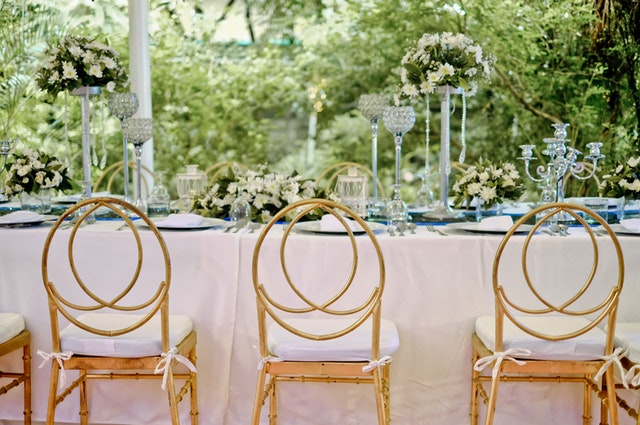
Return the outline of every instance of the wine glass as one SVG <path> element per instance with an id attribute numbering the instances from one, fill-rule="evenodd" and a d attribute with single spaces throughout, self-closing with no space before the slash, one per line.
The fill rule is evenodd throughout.
<path id="1" fill-rule="evenodd" d="M 372 163 L 373 185 L 373 197 L 378 199 L 377 155 L 377 137 L 378 123 L 384 110 L 388 105 L 388 100 L 385 96 L 377 94 L 364 94 L 359 98 L 358 107 L 363 116 L 369 120 L 371 124 L 372 142 Z"/>
<path id="2" fill-rule="evenodd" d="M 237 229 L 245 228 L 251 221 L 251 209 L 249 204 L 247 200 L 242 197 L 237 197 L 231 205 L 229 213 L 229 218 L 231 225 Z"/>
<path id="3" fill-rule="evenodd" d="M 151 118 L 129 118 L 123 121 L 123 133 L 128 141 L 129 140 L 134 146 L 134 150 L 136 159 L 136 198 L 134 205 L 146 213 L 146 205 L 142 199 L 141 188 L 141 163 L 142 147 L 145 142 L 152 138 L 153 130 L 153 124 Z"/>
<path id="4" fill-rule="evenodd" d="M 125 120 L 133 116 L 139 107 L 139 102 L 136 93 L 112 93 L 109 98 L 108 104 L 110 112 L 119 119 L 123 128 L 124 128 L 124 120 Z M 129 171 L 128 150 L 127 139 L 123 130 L 123 159 L 124 165 L 123 169 L 124 173 L 124 199 L 128 202 L 130 201 L 129 192 Z"/>

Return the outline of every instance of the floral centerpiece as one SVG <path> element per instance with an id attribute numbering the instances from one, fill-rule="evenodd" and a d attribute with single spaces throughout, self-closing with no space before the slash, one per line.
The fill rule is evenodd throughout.
<path id="1" fill-rule="evenodd" d="M 21 153 L 14 153 L 6 174 L 2 191 L 5 196 L 10 197 L 17 195 L 23 192 L 28 193 L 35 193 L 39 192 L 43 189 L 48 189 L 67 190 L 73 187 L 71 175 L 67 166 L 55 156 L 45 154 L 41 152 L 27 148 Z"/>
<path id="2" fill-rule="evenodd" d="M 616 198 L 625 197 L 625 199 L 636 199 L 640 198 L 640 157 L 631 157 L 625 163 L 617 162 L 614 167 L 602 175 L 602 181 L 599 187 L 599 193 L 603 196 Z"/>
<path id="3" fill-rule="evenodd" d="M 47 56 L 44 62 L 37 72 L 36 79 L 37 85 L 43 90 L 55 97 L 60 92 L 66 90 L 70 91 L 85 86 L 96 86 L 105 87 L 107 91 L 113 92 L 120 86 L 124 86 L 128 79 L 125 67 L 121 63 L 118 52 L 110 46 L 100 43 L 91 38 L 80 36 L 66 36 L 55 46 L 50 46 L 46 52 Z"/>
<path id="4" fill-rule="evenodd" d="M 467 168 L 465 172 L 457 179 L 452 188 L 455 194 L 454 205 L 459 208 L 465 203 L 469 207 L 472 201 L 477 198 L 476 202 L 480 202 L 484 209 L 488 209 L 495 204 L 500 204 L 507 200 L 515 200 L 521 197 L 524 193 L 524 187 L 520 182 L 520 176 L 514 165 L 509 162 L 504 162 L 497 164 L 488 161 L 480 160 L 478 163 Z"/>
<path id="5" fill-rule="evenodd" d="M 482 47 L 464 34 L 445 32 L 441 34 L 424 34 L 414 46 L 410 48 L 402 59 L 400 73 L 402 86 L 401 94 L 412 98 L 421 95 L 433 94 L 438 86 L 450 86 L 456 88 L 463 88 L 465 96 L 472 96 L 477 92 L 479 80 L 489 81 L 496 59 L 493 55 L 484 53 Z"/>
<path id="6" fill-rule="evenodd" d="M 314 180 L 306 180 L 296 173 L 289 175 L 266 172 L 266 165 L 260 165 L 257 170 L 248 170 L 234 164 L 226 175 L 220 178 L 204 193 L 194 200 L 194 210 L 198 211 L 205 216 L 223 218 L 227 217 L 232 203 L 239 197 L 244 198 L 249 204 L 251 208 L 251 220 L 266 223 L 282 208 L 299 200 L 324 196 L 323 191 L 317 188 Z"/>

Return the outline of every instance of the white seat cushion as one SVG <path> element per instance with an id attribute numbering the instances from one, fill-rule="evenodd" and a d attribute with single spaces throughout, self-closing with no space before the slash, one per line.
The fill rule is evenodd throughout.
<path id="1" fill-rule="evenodd" d="M 324 341 L 316 341 L 296 336 L 274 323 L 268 329 L 268 346 L 270 351 L 280 359 L 294 361 L 361 361 L 376 360 L 371 358 L 371 342 L 372 338 L 371 323 L 369 320 L 352 332 L 342 337 Z M 353 322 L 337 319 L 333 320 L 295 319 L 287 322 L 300 329 L 307 330 L 313 329 L 313 332 L 319 334 L 330 333 Z M 382 319 L 381 323 L 380 338 L 380 357 L 393 354 L 399 348 L 399 337 L 394 322 Z"/>
<path id="2" fill-rule="evenodd" d="M 533 353 L 525 358 L 543 360 L 595 360 L 604 354 L 604 348 L 607 334 L 599 328 L 593 329 L 581 336 L 563 341 L 548 341 L 534 337 L 517 328 L 512 322 L 505 318 L 504 323 L 504 351 L 514 348 L 529 349 Z M 559 316 L 557 317 L 527 317 L 519 318 L 521 322 L 534 329 L 552 331 L 555 335 L 572 331 L 584 326 L 590 321 L 580 317 L 571 317 Z M 482 316 L 476 319 L 475 331 L 477 335 L 489 349 L 495 350 L 495 316 Z"/>
<path id="3" fill-rule="evenodd" d="M 640 322 L 619 323 L 616 324 L 615 333 L 615 345 L 618 347 L 622 347 L 629 350 L 627 357 L 632 361 L 640 364 Z"/>
<path id="4" fill-rule="evenodd" d="M 0 313 L 0 343 L 3 343 L 13 338 L 22 332 L 25 328 L 25 324 L 24 320 L 22 316 L 16 313 Z"/>
<path id="5" fill-rule="evenodd" d="M 94 334 L 83 330 L 72 324 L 68 326 L 60 332 L 61 346 L 63 352 L 70 351 L 78 355 L 85 355 L 128 358 L 133 358 L 158 355 L 162 353 L 160 317 L 156 316 L 140 328 L 127 334 L 114 337 L 107 337 Z M 111 330 L 123 328 L 139 319 L 141 315 L 89 313 L 79 316 L 77 320 L 99 329 Z M 192 320 L 187 316 L 183 315 L 169 315 L 169 331 L 170 349 L 178 344 L 190 333 L 193 328 Z"/>

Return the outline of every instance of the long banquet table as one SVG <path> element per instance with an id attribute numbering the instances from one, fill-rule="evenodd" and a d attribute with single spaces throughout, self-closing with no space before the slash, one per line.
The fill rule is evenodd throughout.
<path id="1" fill-rule="evenodd" d="M 493 313 L 490 265 L 502 236 L 454 232 L 445 237 L 420 227 L 416 233 L 401 237 L 381 233 L 378 237 L 385 257 L 387 276 L 383 305 L 384 316 L 397 323 L 402 345 L 394 356 L 391 371 L 391 402 L 392 422 L 399 425 L 436 424 L 458 425 L 469 423 L 471 353 L 470 342 L 475 317 Z M 258 359 L 253 346 L 257 344 L 256 312 L 251 279 L 252 254 L 258 233 L 233 234 L 210 229 L 197 231 L 163 231 L 172 259 L 173 276 L 170 297 L 171 312 L 191 315 L 198 333 L 198 360 L 200 425 L 247 425 L 250 421 Z M 49 367 L 41 368 L 37 350 L 50 351 L 50 335 L 46 298 L 41 276 L 41 252 L 49 225 L 21 228 L 0 228 L 0 311 L 17 311 L 24 315 L 33 336 L 33 420 L 45 421 Z M 279 424 L 376 424 L 372 387 L 334 384 L 289 384 L 281 386 Z M 92 424 L 169 424 L 167 402 L 157 381 L 128 382 L 91 382 L 90 420 Z M 556 384 L 520 386 L 503 385 L 495 424 L 537 425 L 543 423 L 582 424 L 580 411 L 570 407 L 581 404 L 581 390 L 576 385 L 574 392 Z M 340 265 L 343 237 L 311 234 L 294 234 L 295 261 L 289 262 L 292 272 L 312 282 L 325 281 L 345 271 Z M 626 260 L 626 277 L 618 320 L 640 320 L 636 300 L 640 298 L 640 237 L 620 236 Z M 541 273 L 553 273 L 573 255 L 588 255 L 586 235 L 577 233 L 565 238 L 546 236 L 539 256 Z M 84 228 L 90 235 L 89 245 L 83 253 L 91 262 L 102 247 L 110 246 L 114 256 L 123 246 L 126 232 L 116 232 L 119 222 L 101 221 Z M 20 392 L 13 391 L 0 398 L 0 424 L 21 420 Z M 76 395 L 59 406 L 56 423 L 78 423 Z M 113 259 L 112 272 L 103 274 L 105 285 L 119 274 L 118 263 Z M 19 364 L 18 354 L 0 360 L 0 368 Z M 277 238 L 267 239 L 266 248 L 277 250 Z M 183 423 L 188 423 L 187 404 L 182 411 Z M 622 424 L 632 423 L 622 412 Z M 311 265 L 317 260 L 324 264 L 319 268 Z"/>

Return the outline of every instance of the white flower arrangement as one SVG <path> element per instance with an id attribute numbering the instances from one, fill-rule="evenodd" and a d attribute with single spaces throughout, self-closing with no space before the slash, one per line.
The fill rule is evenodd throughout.
<path id="1" fill-rule="evenodd" d="M 409 49 L 401 61 L 402 66 L 399 70 L 401 81 L 401 94 L 412 98 L 433 93 L 440 86 L 450 86 L 454 88 L 462 88 L 466 97 L 472 96 L 477 92 L 479 80 L 489 80 L 497 59 L 493 55 L 484 53 L 482 48 L 466 35 L 444 32 L 440 34 L 425 34 L 417 41 L 416 45 Z"/>
<path id="2" fill-rule="evenodd" d="M 636 199 L 640 198 L 640 157 L 632 157 L 623 163 L 617 162 L 611 170 L 602 175 L 602 181 L 600 184 L 599 191 L 602 196 L 618 198 L 623 197 L 631 199 Z"/>
<path id="3" fill-rule="evenodd" d="M 228 217 L 231 204 L 238 198 L 244 198 L 249 204 L 251 208 L 251 217 L 253 221 L 266 223 L 281 209 L 300 200 L 323 196 L 323 191 L 318 189 L 313 180 L 305 180 L 298 174 L 289 175 L 274 173 L 265 173 L 266 165 L 260 165 L 257 170 L 247 170 L 234 163 L 227 175 L 217 180 L 215 184 L 195 200 L 193 209 L 198 211 L 205 216 L 224 218 Z"/>
<path id="4" fill-rule="evenodd" d="M 38 192 L 42 189 L 52 189 L 65 190 L 73 188 L 70 171 L 63 162 L 54 156 L 50 156 L 41 152 L 26 148 L 22 154 L 16 153 L 12 155 L 13 160 L 9 165 L 2 189 L 3 194 L 9 198 L 22 192 L 30 193 L 33 192 Z"/>
<path id="5" fill-rule="evenodd" d="M 477 164 L 469 167 L 466 170 L 456 181 L 452 187 L 452 189 L 455 194 L 454 203 L 455 207 L 460 207 L 464 204 L 470 206 L 472 201 L 476 198 L 481 201 L 484 208 L 488 209 L 493 205 L 497 203 L 502 203 L 506 200 L 515 200 L 521 197 L 524 192 L 524 187 L 520 182 L 520 175 L 515 166 L 509 162 L 504 162 L 496 165 L 488 161 L 481 160 Z"/>
<path id="6" fill-rule="evenodd" d="M 42 65 L 37 72 L 36 80 L 39 88 L 49 93 L 55 97 L 62 91 L 70 91 L 85 86 L 96 86 L 105 87 L 107 91 L 111 92 L 126 85 L 128 79 L 125 67 L 122 66 L 118 52 L 110 46 L 100 43 L 87 37 L 77 36 L 66 36 L 55 46 L 50 46 L 46 53 L 48 55 Z"/>

